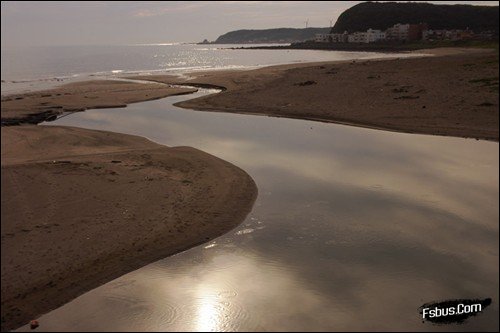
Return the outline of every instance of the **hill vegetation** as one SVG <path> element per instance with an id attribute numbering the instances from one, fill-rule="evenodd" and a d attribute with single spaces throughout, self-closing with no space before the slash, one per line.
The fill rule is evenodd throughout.
<path id="1" fill-rule="evenodd" d="M 398 23 L 408 23 L 415 24 L 424 22 L 427 23 L 430 29 L 465 29 L 469 28 L 475 32 L 490 31 L 494 31 L 498 35 L 499 25 L 499 6 L 447 5 L 437 5 L 426 3 L 421 3 L 409 2 L 405 3 L 389 2 L 365 2 L 356 5 L 348 9 L 341 14 L 332 29 L 332 33 L 341 33 L 345 31 L 351 32 L 360 31 L 365 31 L 370 28 L 384 30 Z"/>
<path id="2" fill-rule="evenodd" d="M 313 39 L 316 34 L 324 33 L 328 33 L 330 29 L 328 28 L 305 28 L 301 29 L 287 28 L 279 28 L 275 29 L 251 30 L 238 30 L 229 32 L 218 37 L 215 43 L 220 44 L 234 44 L 257 43 L 288 43 L 299 42 Z"/>

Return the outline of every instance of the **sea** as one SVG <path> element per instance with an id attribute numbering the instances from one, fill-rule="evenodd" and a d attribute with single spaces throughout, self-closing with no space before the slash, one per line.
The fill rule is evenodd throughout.
<path id="1" fill-rule="evenodd" d="M 229 69 L 241 70 L 273 65 L 327 61 L 339 61 L 388 57 L 395 55 L 370 52 L 326 51 L 318 50 L 289 50 L 237 49 L 248 45 L 197 44 L 181 43 L 162 43 L 158 44 L 100 45 L 49 46 L 31 46 L 11 48 L 2 48 L 1 53 L 1 95 L 44 89 L 69 82 L 93 79 L 103 79 L 141 74 L 180 74 L 191 71 Z M 402 57 L 415 55 L 405 53 L 396 55 Z M 252 45 L 250 46 L 266 46 L 266 44 Z"/>

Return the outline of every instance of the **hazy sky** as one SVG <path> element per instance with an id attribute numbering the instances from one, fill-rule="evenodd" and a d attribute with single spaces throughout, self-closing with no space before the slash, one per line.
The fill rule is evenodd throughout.
<path id="1" fill-rule="evenodd" d="M 1 1 L 1 36 L 2 48 L 23 45 L 71 45 L 94 44 L 122 44 L 200 41 L 204 39 L 214 40 L 221 34 L 232 30 L 243 29 L 255 29 L 285 27 L 304 27 L 307 19 L 310 27 L 325 27 L 330 25 L 330 19 L 334 22 L 343 11 L 359 2 L 355 1 L 245 1 L 178 1 L 158 2 L 154 1 L 132 2 L 108 2 L 104 1 L 94 2 L 31 2 Z M 499 1 L 428 1 L 434 3 L 454 3 L 498 5 Z"/>

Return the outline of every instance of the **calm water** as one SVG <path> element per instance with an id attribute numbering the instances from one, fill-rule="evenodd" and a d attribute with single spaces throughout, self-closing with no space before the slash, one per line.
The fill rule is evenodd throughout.
<path id="1" fill-rule="evenodd" d="M 339 125 L 270 117 L 199 112 L 172 107 L 172 103 L 195 96 L 179 96 L 132 105 L 124 109 L 93 110 L 62 118 L 52 124 L 76 126 L 142 135 L 168 146 L 186 145 L 201 149 L 231 162 L 247 171 L 255 180 L 260 191 L 254 209 L 239 227 L 211 242 L 149 265 L 106 284 L 41 317 L 39 330 L 182 330 L 195 331 L 218 330 L 421 330 L 451 331 L 498 329 L 499 167 L 498 143 L 463 139 L 394 133 Z M 446 298 L 493 298 L 493 305 L 464 325 L 434 326 L 420 320 L 418 307 L 425 303 Z"/>
<path id="2" fill-rule="evenodd" d="M 242 46 L 236 45 L 159 44 L 155 45 L 93 46 L 28 47 L 13 49 L 1 49 L 1 93 L 5 94 L 47 88 L 58 84 L 87 79 L 112 77 L 135 74 L 155 73 L 159 74 L 167 72 L 177 73 L 189 70 L 234 69 L 242 69 L 252 67 L 289 63 L 373 58 L 395 55 L 366 52 L 358 52 L 295 50 L 232 50 L 223 48 Z M 398 56 L 410 56 L 410 54 L 399 54 Z"/>

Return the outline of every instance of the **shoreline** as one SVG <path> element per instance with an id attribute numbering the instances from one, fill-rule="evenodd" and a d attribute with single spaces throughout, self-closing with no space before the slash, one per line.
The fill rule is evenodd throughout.
<path id="1" fill-rule="evenodd" d="M 314 69 L 334 66 L 333 71 L 378 65 L 382 72 L 390 72 L 394 61 L 403 64 L 425 57 L 431 62 L 441 61 L 444 66 L 456 59 L 475 61 L 484 57 L 491 65 L 489 78 L 497 79 L 485 84 L 498 89 L 498 76 L 492 77 L 498 70 L 498 54 L 488 49 L 454 48 L 436 48 L 415 51 L 416 56 L 405 58 L 395 57 L 364 60 L 283 64 L 243 70 L 197 71 L 180 76 L 174 75 L 141 75 L 122 77 L 131 81 L 127 82 L 110 80 L 88 81 L 67 84 L 53 89 L 23 94 L 8 95 L 2 98 L 2 125 L 17 125 L 21 123 L 37 123 L 54 119 L 65 111 L 71 112 L 94 108 L 123 107 L 127 104 L 194 92 L 198 87 L 220 89 L 222 93 L 184 101 L 175 105 L 200 111 L 212 111 L 283 117 L 333 123 L 406 133 L 450 136 L 498 141 L 498 119 L 490 109 L 498 105 L 498 96 L 484 91 L 474 98 L 490 99 L 468 107 L 473 118 L 467 119 L 467 112 L 459 105 L 444 105 L 432 112 L 422 102 L 427 86 L 433 80 L 418 82 L 423 95 L 405 95 L 404 91 L 411 83 L 386 82 L 385 86 L 373 87 L 368 84 L 381 79 L 381 75 L 371 74 L 356 78 L 357 90 L 385 90 L 386 100 L 377 105 L 366 96 L 350 96 L 354 87 L 345 87 L 344 82 L 332 83 L 319 92 L 316 80 L 311 87 L 294 88 L 298 82 L 288 82 L 289 72 L 301 72 L 305 82 L 321 73 L 315 73 Z M 103 84 L 119 85 L 119 83 L 127 85 L 128 95 L 133 91 L 134 98 L 123 103 L 108 103 L 98 105 L 73 95 L 75 88 L 82 87 L 80 95 Z M 311 110 L 311 103 L 303 103 L 307 98 L 300 90 L 307 90 L 319 100 L 331 93 L 324 89 L 342 90 L 344 98 L 316 103 L 316 110 Z M 429 100 L 426 104 L 448 104 L 459 96 L 450 94 Z M 16 113 L 16 98 L 30 97 L 33 103 L 18 103 L 22 108 L 32 110 L 27 114 Z M 418 75 L 423 77 L 437 73 L 415 73 L 415 68 L 406 65 L 399 76 Z M 56 95 L 65 94 L 65 102 L 58 101 L 44 102 L 42 96 L 49 94 Z M 397 107 L 405 109 L 419 103 L 426 116 L 414 109 L 401 115 Z M 469 72 L 476 67 L 471 63 L 463 63 L 467 68 L 455 65 L 454 69 Z M 277 90 L 282 95 L 280 104 L 268 97 L 274 93 L 268 90 Z M 446 92 L 446 76 L 433 81 L 441 82 L 440 90 Z M 146 89 L 138 80 L 161 84 Z M 423 72 L 428 61 L 422 61 L 415 67 Z M 47 112 L 42 105 L 48 103 L 57 108 Z M 371 115 L 358 111 L 369 104 Z M 341 101 L 340 110 L 323 110 L 330 104 L 333 109 Z M 359 99 L 360 105 L 351 105 L 349 98 Z M 111 93 L 105 90 L 98 92 L 99 98 Z M 453 119 L 455 110 L 460 118 L 458 123 Z M 154 97 L 148 96 L 148 90 L 157 91 Z M 276 89 L 275 85 L 288 86 L 288 89 Z M 413 120 L 411 112 L 420 114 Z M 391 89 L 402 93 L 386 93 Z M 451 110 L 443 117 L 442 110 Z M 431 123 L 441 118 L 438 125 Z M 301 96 L 294 94 L 291 90 L 296 90 Z M 350 79 L 348 75 L 338 79 Z M 386 108 L 393 108 L 389 114 Z M 470 119 L 476 123 L 467 124 Z M 7 116 L 13 112 L 15 117 Z M 481 79 L 468 78 L 472 81 Z M 397 76 L 394 81 L 402 79 Z M 447 75 L 454 75 L 448 71 Z M 464 81 L 464 77 L 457 80 Z"/>
<path id="2" fill-rule="evenodd" d="M 89 291 L 122 275 L 158 260 L 214 239 L 239 225 L 252 209 L 258 191 L 255 183 L 245 171 L 208 153 L 189 147 L 169 147 L 157 144 L 145 138 L 117 133 L 62 126 L 37 126 L 32 124 L 52 119 L 65 113 L 83 111 L 90 108 L 124 107 L 128 104 L 193 92 L 197 89 L 173 87 L 163 84 L 120 81 L 91 81 L 66 85 L 58 88 L 2 98 L 2 183 L 2 226 L 1 230 L 2 264 L 2 330 L 15 329 Z"/>
<path id="3" fill-rule="evenodd" d="M 119 81 L 125 77 L 166 75 L 179 76 L 189 75 L 190 73 L 199 72 L 224 71 L 229 70 L 236 71 L 288 65 L 308 63 L 312 64 L 315 62 L 302 61 L 300 62 L 287 62 L 272 64 L 243 65 L 238 68 L 228 67 L 217 67 L 197 68 L 197 67 L 172 70 L 168 68 L 163 70 L 151 69 L 136 70 L 131 72 L 125 71 L 122 73 L 114 73 L 113 71 L 89 73 L 80 73 L 75 76 L 57 76 L 51 75 L 40 77 L 17 79 L 6 79 L 2 80 L 2 85 L 17 84 L 30 84 L 31 87 L 6 88 L 2 93 L 1 98 L 3 99 L 15 95 L 25 95 L 59 88 L 66 85 L 95 81 Z M 355 50 L 352 52 L 363 53 L 378 53 L 388 55 L 420 53 L 432 53 L 436 50 L 451 49 L 451 50 L 464 49 L 468 49 L 463 47 L 443 47 L 430 49 L 424 48 L 416 50 L 387 52 L 375 50 Z M 222 49 L 239 49 L 237 48 L 219 48 Z M 34 88 L 31 84 L 37 84 Z"/>
<path id="4" fill-rule="evenodd" d="M 325 43 L 308 41 L 304 42 L 290 43 L 290 45 L 247 46 L 233 47 L 227 48 L 238 50 L 312 50 L 335 51 L 371 52 L 389 53 L 408 52 L 417 52 L 421 50 L 444 48 L 456 48 L 473 47 L 477 48 L 488 47 L 498 47 L 498 40 L 493 39 L 491 40 L 468 40 L 446 41 L 425 42 L 419 41 L 403 43 L 399 42 L 385 42 L 361 43 Z"/>
<path id="5" fill-rule="evenodd" d="M 195 72 L 183 79 L 167 75 L 135 76 L 131 78 L 178 85 L 207 85 L 226 88 L 221 93 L 184 101 L 174 105 L 195 110 L 253 114 L 328 122 L 408 133 L 450 136 L 498 141 L 498 53 L 491 50 L 478 49 L 445 48 L 441 49 L 418 50 L 418 54 L 430 54 L 432 57 L 390 58 L 336 62 L 323 62 L 281 65 L 243 71 Z"/>
<path id="6" fill-rule="evenodd" d="M 147 83 L 112 80 L 95 80 L 70 83 L 54 88 L 26 93 L 6 95 L 2 97 L 1 126 L 14 126 L 24 124 L 36 124 L 54 119 L 65 112 L 78 112 L 96 108 L 115 108 L 124 107 L 128 104 L 158 99 L 170 96 L 189 94 L 197 89 L 173 87 L 159 83 Z"/>
<path id="7" fill-rule="evenodd" d="M 163 75 L 131 77 L 154 83 L 106 80 L 78 82 L 47 90 L 2 97 L 2 329 L 13 329 L 112 279 L 159 259 L 205 242 L 230 230 L 239 224 L 251 210 L 257 194 L 257 188 L 250 176 L 236 166 L 193 148 L 162 146 L 143 138 L 123 134 L 66 127 L 32 125 L 64 114 L 95 108 L 125 107 L 127 104 L 194 92 L 196 88 L 174 87 L 170 85 L 184 85 L 222 89 L 220 93 L 180 102 L 175 105 L 196 110 L 240 113 L 328 122 L 400 132 L 470 137 L 498 141 L 498 54 L 458 49 L 428 50 L 434 57 L 422 57 L 293 64 L 273 66 L 243 71 L 194 72 L 188 77 Z M 493 101 L 478 110 L 466 108 L 466 102 L 480 98 Z M 495 69 L 497 77 L 486 81 L 468 82 L 480 75 L 490 78 Z M 455 84 L 458 94 L 448 86 L 450 80 Z M 464 77 L 458 80 L 455 73 L 458 68 Z M 393 123 L 383 123 L 380 119 L 393 119 Z M 89 240 L 102 240 L 102 233 L 106 234 L 106 242 Z M 422 99 L 429 108 L 421 108 Z M 421 117 L 412 117 L 416 111 Z M 456 126 L 459 119 L 464 125 Z"/>

